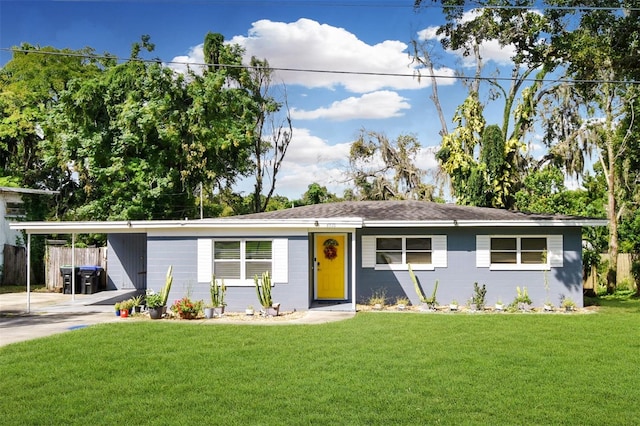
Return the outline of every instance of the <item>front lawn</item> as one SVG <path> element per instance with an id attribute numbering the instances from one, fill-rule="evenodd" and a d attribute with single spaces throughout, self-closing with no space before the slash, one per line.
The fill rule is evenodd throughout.
<path id="1" fill-rule="evenodd" d="M 0 348 L 0 418 L 4 424 L 356 424 L 635 424 L 640 416 L 637 394 L 640 373 L 636 360 L 640 349 L 638 323 L 640 304 L 634 299 L 622 309 L 604 306 L 595 314 L 478 314 L 360 313 L 352 320 L 321 325 L 254 326 L 248 325 L 205 325 L 173 321 L 127 321 L 90 327 L 46 338 Z"/>

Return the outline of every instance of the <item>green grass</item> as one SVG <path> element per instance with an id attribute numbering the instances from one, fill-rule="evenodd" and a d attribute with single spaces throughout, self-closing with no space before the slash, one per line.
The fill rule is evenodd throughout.
<path id="1" fill-rule="evenodd" d="M 261 326 L 241 325 L 200 325 L 186 322 L 136 321 L 105 324 L 0 348 L 0 424 L 276 424 L 582 424 L 636 424 L 640 414 L 636 391 L 640 379 L 637 358 L 640 348 L 638 325 L 640 302 L 629 298 L 622 307 L 602 305 L 598 314 L 458 314 L 360 313 L 352 320 L 320 325 Z"/>

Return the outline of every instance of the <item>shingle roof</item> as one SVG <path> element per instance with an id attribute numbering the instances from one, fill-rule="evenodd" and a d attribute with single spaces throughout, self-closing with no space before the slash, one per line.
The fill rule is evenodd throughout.
<path id="1" fill-rule="evenodd" d="M 421 201 L 349 201 L 343 202 L 320 204 L 298 207 L 275 211 L 236 216 L 237 219 L 298 219 L 359 217 L 365 221 L 437 221 L 441 220 L 474 221 L 526 221 L 573 220 L 586 219 L 574 216 L 524 213 L 499 209 L 464 206 Z"/>

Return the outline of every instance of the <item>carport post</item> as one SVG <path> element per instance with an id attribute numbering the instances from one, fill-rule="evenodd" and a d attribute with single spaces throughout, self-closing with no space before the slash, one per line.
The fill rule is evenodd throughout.
<path id="1" fill-rule="evenodd" d="M 31 235 L 28 231 L 27 233 L 26 264 L 26 269 L 27 269 L 26 273 L 27 289 L 27 313 L 30 313 L 30 278 L 31 280 L 30 273 L 30 255 L 31 239 Z"/>
<path id="2" fill-rule="evenodd" d="M 71 285 L 72 289 L 72 301 L 76 302 L 75 301 L 75 292 L 76 284 L 75 263 L 75 233 L 72 233 L 72 269 L 71 267 L 72 275 Z"/>

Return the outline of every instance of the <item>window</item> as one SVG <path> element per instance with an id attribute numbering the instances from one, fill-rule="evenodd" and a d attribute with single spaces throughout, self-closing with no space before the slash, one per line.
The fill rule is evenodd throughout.
<path id="1" fill-rule="evenodd" d="M 265 272 L 269 272 L 272 276 L 272 241 L 264 240 L 231 240 L 227 241 L 214 241 L 213 246 L 213 271 L 217 278 L 236 280 L 252 280 L 255 275 L 260 275 Z"/>
<path id="2" fill-rule="evenodd" d="M 5 215 L 8 217 L 22 217 L 26 214 L 24 206 L 22 203 L 18 203 L 8 202 L 6 204 L 6 211 Z"/>
<path id="3" fill-rule="evenodd" d="M 547 249 L 547 239 L 544 237 L 492 237 L 490 243 L 490 254 L 491 264 L 506 264 L 519 265 L 523 264 L 542 265 L 547 265 L 546 253 Z"/>
<path id="4" fill-rule="evenodd" d="M 489 267 L 496 270 L 507 270 L 511 269 L 528 270 L 539 270 L 562 266 L 562 235 L 542 236 L 490 236 L 478 235 L 477 240 L 477 267 Z"/>
<path id="5" fill-rule="evenodd" d="M 376 265 L 388 265 L 425 264 L 429 265 L 432 264 L 432 239 L 429 237 L 380 237 L 376 239 Z"/>

